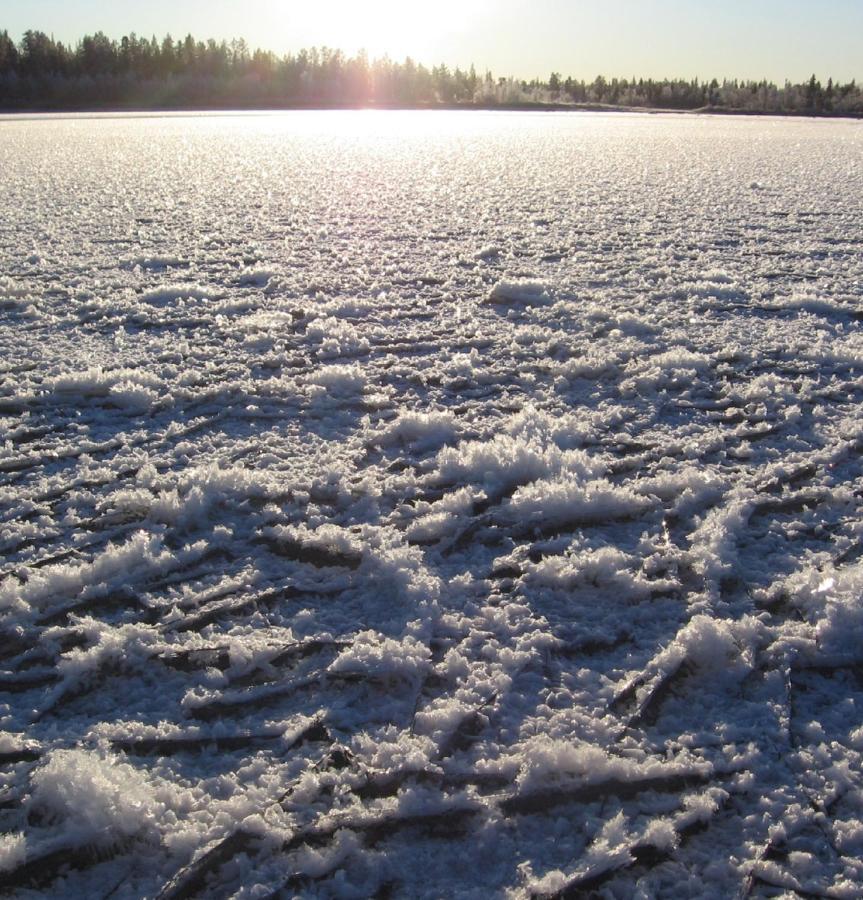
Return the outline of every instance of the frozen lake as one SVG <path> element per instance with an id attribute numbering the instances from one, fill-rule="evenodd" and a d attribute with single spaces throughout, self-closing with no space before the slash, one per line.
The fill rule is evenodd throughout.
<path id="1" fill-rule="evenodd" d="M 0 772 L 0 887 L 22 897 L 529 897 L 770 897 L 785 891 L 851 899 L 863 891 L 863 127 L 857 121 L 578 113 L 300 112 L 223 115 L 0 117 Z"/>

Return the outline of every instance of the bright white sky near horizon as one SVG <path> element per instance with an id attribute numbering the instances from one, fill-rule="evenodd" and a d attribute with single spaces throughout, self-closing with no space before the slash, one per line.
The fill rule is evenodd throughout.
<path id="1" fill-rule="evenodd" d="M 264 47 L 280 54 L 313 46 L 328 46 L 352 53 L 364 47 L 372 57 L 387 54 L 399 61 L 408 55 L 422 63 L 490 69 L 497 75 L 546 78 L 552 70 L 590 80 L 597 75 L 651 77 L 726 77 L 802 81 L 814 72 L 822 79 L 863 80 L 863 0 L 712 0 L 619 0 L 603 5 L 594 0 L 433 0 L 421 5 L 398 0 L 325 0 L 314 2 L 282 0 L 150 0 L 146 3 L 119 0 L 0 0 L 0 25 L 17 41 L 27 28 L 44 31 L 72 45 L 83 35 L 101 30 L 115 39 L 132 31 L 144 36 L 172 34 L 176 38 L 191 32 L 197 39 L 244 37 L 251 47 Z"/>

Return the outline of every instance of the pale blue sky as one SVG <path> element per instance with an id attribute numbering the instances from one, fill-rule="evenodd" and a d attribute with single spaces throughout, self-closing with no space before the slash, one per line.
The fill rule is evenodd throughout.
<path id="1" fill-rule="evenodd" d="M 610 76 L 709 76 L 803 80 L 814 72 L 823 78 L 863 80 L 863 0 L 712 0 L 620 0 L 602 4 L 595 0 L 431 0 L 418 4 L 402 0 L 314 0 L 305 3 L 286 0 L 150 0 L 146 3 L 97 0 L 0 0 L 0 25 L 18 39 L 27 27 L 42 30 L 67 43 L 100 29 L 114 38 L 129 33 L 182 36 L 191 31 L 198 39 L 244 37 L 252 45 L 283 52 L 313 45 L 339 47 L 351 53 L 364 46 L 371 55 L 410 56 L 422 62 L 490 68 L 497 74 L 513 74 L 521 77 L 546 76 L 553 70 L 589 79 L 600 73 Z"/>

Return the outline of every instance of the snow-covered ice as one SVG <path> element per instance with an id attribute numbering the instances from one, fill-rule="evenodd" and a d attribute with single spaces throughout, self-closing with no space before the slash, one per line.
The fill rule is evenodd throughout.
<path id="1" fill-rule="evenodd" d="M 0 889 L 19 897 L 653 897 L 860 896 L 863 891 L 863 132 L 860 122 L 598 114 L 308 113 L 143 117 L 3 117 L 0 121 L 0 772 Z"/>

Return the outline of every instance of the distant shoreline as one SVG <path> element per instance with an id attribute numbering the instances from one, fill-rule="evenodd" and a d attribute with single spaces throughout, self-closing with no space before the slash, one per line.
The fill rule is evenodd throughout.
<path id="1" fill-rule="evenodd" d="M 800 83 L 731 78 L 607 77 L 599 73 L 592 81 L 555 72 L 527 79 L 441 63 L 430 66 L 411 59 L 369 58 L 365 50 L 350 54 L 330 47 L 311 47 L 283 54 L 249 46 L 244 40 L 200 40 L 189 34 L 177 41 L 167 33 L 162 40 L 130 33 L 117 40 L 100 31 L 82 36 L 75 44 L 66 44 L 43 32 L 30 29 L 17 42 L 4 30 L 0 30 L 0 111 L 9 112 L 194 111 L 375 108 L 398 109 L 685 112 L 731 115 L 765 115 L 863 118 L 863 87 L 854 79 L 844 83 L 831 77 L 823 83 L 815 73 Z"/>
<path id="2" fill-rule="evenodd" d="M 68 114 L 110 114 L 181 113 L 325 111 L 424 111 L 579 112 L 694 115 L 746 117 L 766 117 L 862 120 L 863 114 L 851 111 L 835 112 L 756 110 L 723 107 L 679 108 L 630 106 L 590 103 L 520 102 L 516 103 L 486 104 L 479 103 L 391 104 L 295 103 L 287 104 L 269 103 L 240 105 L 219 103 L 207 104 L 150 105 L 84 104 L 65 106 L 50 105 L 22 106 L 0 106 L 0 116 Z"/>

